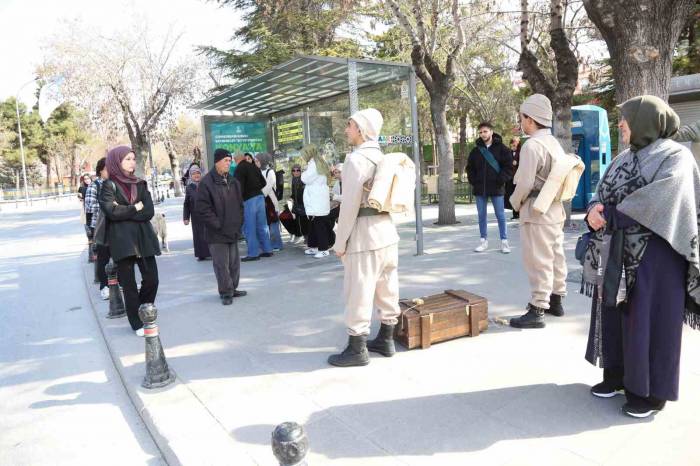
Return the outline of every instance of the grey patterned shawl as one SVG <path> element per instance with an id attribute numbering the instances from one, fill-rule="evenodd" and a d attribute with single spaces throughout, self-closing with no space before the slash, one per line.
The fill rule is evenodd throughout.
<path id="1" fill-rule="evenodd" d="M 583 290 L 590 297 L 598 289 L 598 313 L 604 303 L 622 303 L 635 285 L 636 273 L 652 234 L 656 234 L 668 242 L 674 250 L 683 256 L 688 262 L 685 322 L 695 329 L 700 329 L 700 267 L 698 243 L 698 214 L 700 210 L 700 172 L 692 155 L 687 148 L 668 139 L 660 139 L 636 152 L 626 150 L 613 160 L 600 183 L 594 201 L 614 206 L 623 214 L 631 218 L 640 225 L 624 228 L 619 236 L 607 229 L 594 232 L 586 252 L 583 275 Z M 623 241 L 623 267 L 616 283 L 611 287 L 607 271 L 611 248 L 616 240 Z"/>

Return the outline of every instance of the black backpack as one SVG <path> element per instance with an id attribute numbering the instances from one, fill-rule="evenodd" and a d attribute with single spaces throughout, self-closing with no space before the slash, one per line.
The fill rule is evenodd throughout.
<path id="1" fill-rule="evenodd" d="M 278 200 L 280 200 L 283 198 L 284 190 L 284 177 L 285 171 L 283 170 L 277 170 L 276 172 L 275 170 L 276 180 L 276 186 L 275 193 Z"/>

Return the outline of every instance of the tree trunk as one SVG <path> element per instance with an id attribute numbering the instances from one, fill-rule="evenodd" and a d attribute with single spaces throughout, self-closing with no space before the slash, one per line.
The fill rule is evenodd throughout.
<path id="1" fill-rule="evenodd" d="M 130 142 L 136 158 L 136 167 L 135 174 L 137 177 L 145 179 L 146 175 L 146 168 L 148 157 L 148 142 L 144 134 L 137 128 L 134 132 L 129 131 Z"/>
<path id="2" fill-rule="evenodd" d="M 197 146 L 193 148 L 193 163 L 197 164 L 198 166 L 202 167 L 201 163 L 202 155 L 201 149 Z M 211 167 L 207 167 L 208 169 Z"/>
<path id="3" fill-rule="evenodd" d="M 572 144 L 571 125 L 572 113 L 571 109 L 572 101 L 572 97 L 563 98 L 555 106 L 553 102 L 554 112 L 553 126 L 552 130 L 554 135 L 566 153 L 572 152 L 573 148 Z"/>
<path id="4" fill-rule="evenodd" d="M 436 136 L 436 143 L 439 156 L 438 181 L 439 208 L 437 225 L 449 225 L 456 224 L 453 173 L 454 175 L 454 158 L 451 141 L 451 135 L 447 121 L 446 110 L 447 92 L 441 93 L 432 92 L 431 97 L 431 115 Z"/>
<path id="5" fill-rule="evenodd" d="M 174 187 L 175 197 L 182 197 L 182 192 L 179 180 L 180 172 L 180 168 L 178 158 L 172 143 L 167 137 L 164 142 L 165 147 L 169 158 L 171 170 L 173 178 L 173 183 Z"/>
<path id="6" fill-rule="evenodd" d="M 547 96 L 551 101 L 554 113 L 553 126 L 553 133 L 567 153 L 572 149 L 571 135 L 571 108 L 578 77 L 578 63 L 575 55 L 572 50 L 564 28 L 562 16 L 565 6 L 563 0 L 550 0 L 550 45 L 555 55 L 557 75 L 554 81 L 543 73 L 539 66 L 537 58 L 527 47 L 530 39 L 527 34 L 527 30 L 529 22 L 528 0 L 521 0 L 521 29 L 520 33 L 521 53 L 518 66 L 523 72 L 523 78 L 527 80 L 534 91 Z"/>
<path id="7" fill-rule="evenodd" d="M 50 184 L 51 164 L 51 157 L 47 155 L 46 160 L 46 186 L 48 190 L 50 188 Z"/>
<path id="8" fill-rule="evenodd" d="M 59 160 L 58 156 L 53 156 L 55 157 L 54 170 L 57 178 L 57 182 L 58 184 L 62 184 L 63 183 L 63 179 L 62 177 L 60 160 Z"/>
<path id="9" fill-rule="evenodd" d="M 70 184 L 71 188 L 76 188 L 77 190 L 78 185 L 77 181 L 76 156 L 76 149 L 73 149 L 69 158 L 70 162 Z"/>
<path id="10" fill-rule="evenodd" d="M 673 53 L 679 36 L 695 5 L 695 0 L 639 0 L 635 2 L 602 0 L 584 0 L 584 6 L 589 17 L 599 30 L 608 47 L 611 58 L 612 73 L 615 83 L 616 102 L 620 104 L 630 98 L 645 94 L 652 94 L 667 100 L 672 70 Z"/>

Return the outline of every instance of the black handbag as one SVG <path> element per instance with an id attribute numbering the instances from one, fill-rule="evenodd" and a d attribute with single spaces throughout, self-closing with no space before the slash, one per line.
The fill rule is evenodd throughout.
<path id="1" fill-rule="evenodd" d="M 102 246 L 108 246 L 108 233 L 109 221 L 105 213 L 103 212 L 101 207 L 100 207 L 93 235 L 93 239 L 96 244 Z M 115 186 L 112 187 L 116 190 L 116 186 L 113 181 L 106 180 L 105 183 L 110 182 Z M 99 198 L 99 191 L 98 193 L 98 200 Z"/>

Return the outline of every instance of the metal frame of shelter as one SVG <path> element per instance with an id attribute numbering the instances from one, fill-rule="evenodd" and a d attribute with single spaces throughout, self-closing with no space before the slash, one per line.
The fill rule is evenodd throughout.
<path id="1" fill-rule="evenodd" d="M 271 120 L 277 114 L 303 108 L 313 103 L 345 94 L 349 96 L 351 114 L 359 110 L 358 90 L 385 83 L 408 80 L 408 93 L 411 117 L 412 149 L 417 174 L 415 196 L 416 236 L 417 255 L 423 255 L 423 236 L 421 202 L 421 181 L 418 118 L 417 111 L 416 76 L 413 67 L 408 64 L 361 59 L 308 56 L 298 56 L 291 60 L 276 66 L 261 74 L 236 84 L 216 95 L 196 104 L 191 108 L 202 110 L 227 111 L 245 115 L 264 116 Z"/>

